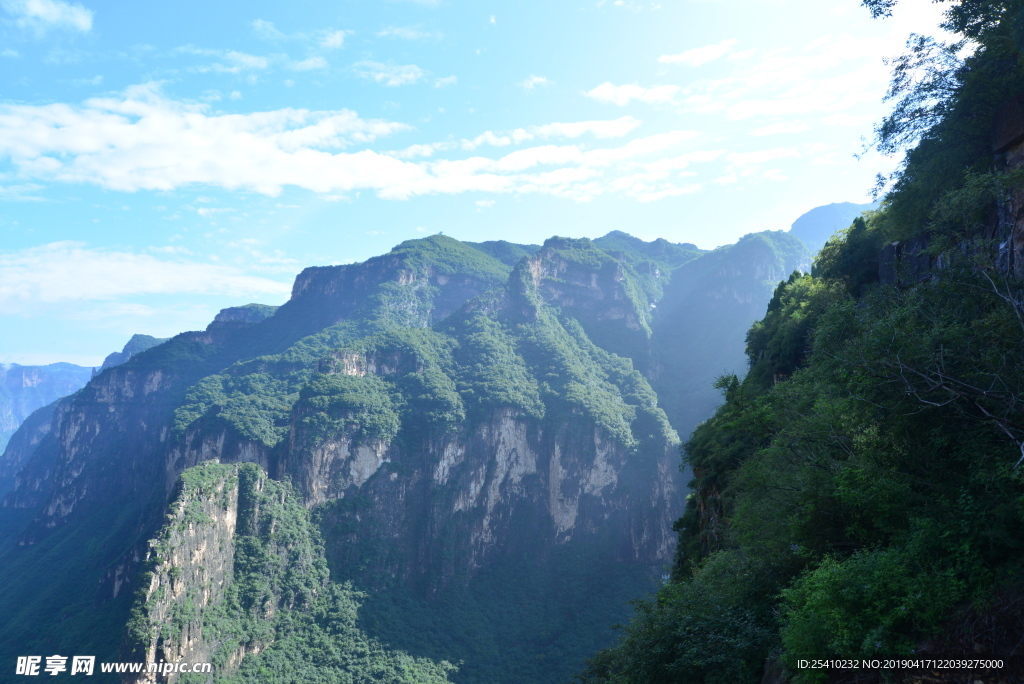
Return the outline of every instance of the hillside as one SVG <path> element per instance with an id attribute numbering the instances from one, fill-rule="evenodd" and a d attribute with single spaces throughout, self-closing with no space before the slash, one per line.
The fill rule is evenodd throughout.
<path id="1" fill-rule="evenodd" d="M 898 61 L 892 93 L 898 100 L 892 114 L 877 128 L 879 149 L 893 152 L 910 143 L 903 166 L 894 173 L 879 211 L 855 219 L 821 248 L 810 274 L 794 273 L 776 287 L 770 304 L 746 334 L 747 374 L 726 373 L 715 383 L 726 402 L 684 442 L 684 461 L 695 473 L 685 513 L 676 524 L 680 541 L 672 578 L 650 601 L 640 602 L 618 645 L 595 656 L 581 677 L 587 683 L 616 683 L 1021 681 L 1020 635 L 1024 630 L 1021 466 L 1024 441 L 1021 401 L 1024 384 L 1023 271 L 1020 259 L 1024 140 L 1019 2 L 950 3 L 944 28 L 975 44 L 970 56 L 920 36 L 911 41 L 912 52 Z M 807 659 L 887 659 L 997 659 L 1000 666 L 812 668 L 800 664 Z M 865 1 L 877 16 L 887 15 L 894 2 Z M 931 70 L 928 79 L 911 79 L 917 65 Z"/>

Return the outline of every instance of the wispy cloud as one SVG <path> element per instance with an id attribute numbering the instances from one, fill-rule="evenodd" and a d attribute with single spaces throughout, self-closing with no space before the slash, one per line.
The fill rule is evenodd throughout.
<path id="1" fill-rule="evenodd" d="M 251 21 L 250 25 L 257 36 L 266 40 L 285 40 L 288 36 L 277 28 L 273 22 L 268 21 L 261 19 Z"/>
<path id="2" fill-rule="evenodd" d="M 454 75 L 449 76 L 435 79 L 434 86 L 437 88 L 441 88 L 456 85 L 458 81 L 457 77 Z"/>
<path id="3" fill-rule="evenodd" d="M 186 45 L 174 49 L 171 54 L 185 54 L 208 57 L 219 58 L 220 61 L 195 67 L 198 72 L 240 73 L 244 71 L 258 71 L 267 69 L 270 64 L 269 58 L 231 50 L 219 50 Z"/>
<path id="4" fill-rule="evenodd" d="M 89 32 L 92 27 L 94 12 L 78 4 L 73 4 L 57 0 L 1 0 L 0 5 L 14 18 L 19 26 L 40 31 L 44 31 L 51 28 Z"/>
<path id="5" fill-rule="evenodd" d="M 328 67 L 327 61 L 322 57 L 316 56 L 304 60 L 292 62 L 289 66 L 290 69 L 298 71 L 306 71 L 320 69 L 324 69 Z"/>
<path id="6" fill-rule="evenodd" d="M 369 61 L 362 61 L 354 65 L 357 74 L 361 77 L 391 87 L 414 84 L 426 76 L 426 71 L 415 65 L 392 65 Z"/>
<path id="7" fill-rule="evenodd" d="M 520 83 L 520 87 L 528 91 L 532 91 L 541 86 L 549 86 L 552 82 L 545 77 L 531 74 Z"/>
<path id="8" fill-rule="evenodd" d="M 527 130 L 533 135 L 544 138 L 557 137 L 576 138 L 587 134 L 591 134 L 599 138 L 613 138 L 625 136 L 641 125 L 641 121 L 631 116 L 625 116 L 612 120 L 596 120 L 561 123 L 554 123 L 531 127 Z"/>
<path id="9" fill-rule="evenodd" d="M 635 84 L 615 85 L 608 81 L 585 93 L 587 96 L 598 101 L 624 106 L 635 100 L 650 104 L 662 104 L 672 102 L 676 94 L 681 90 L 679 86 L 673 85 L 664 85 L 647 88 Z"/>
<path id="10" fill-rule="evenodd" d="M 78 301 L 112 301 L 135 295 L 178 294 L 257 296 L 286 296 L 290 289 L 289 284 L 247 274 L 235 267 L 181 259 L 160 258 L 150 254 L 92 248 L 77 242 L 56 242 L 15 252 L 0 253 L 0 313 L 11 314 L 29 312 L 39 305 Z"/>
<path id="11" fill-rule="evenodd" d="M 231 65 L 225 68 L 225 71 L 236 72 L 243 70 L 260 70 L 268 68 L 268 59 L 264 57 L 249 54 L 236 51 L 228 51 L 225 56 Z"/>
<path id="12" fill-rule="evenodd" d="M 328 196 L 369 189 L 384 199 L 403 199 L 420 195 L 465 193 L 544 193 L 582 201 L 607 193 L 622 193 L 646 201 L 693 191 L 688 166 L 713 160 L 711 153 L 678 148 L 699 137 L 695 131 L 676 130 L 631 139 L 612 145 L 575 143 L 524 145 L 535 139 L 577 139 L 591 135 L 595 141 L 627 137 L 641 122 L 630 116 L 605 121 L 557 122 L 498 133 L 487 131 L 472 139 L 420 145 L 395 154 L 347 147 L 371 145 L 381 136 L 413 129 L 402 123 L 363 119 L 353 112 L 285 109 L 247 114 L 211 113 L 209 105 L 169 100 L 153 85 L 132 88 L 121 96 L 88 100 L 82 105 L 0 105 L 0 158 L 7 158 L 20 183 L 89 183 L 116 191 L 165 190 L 194 186 L 254 191 L 273 196 L 289 185 Z M 515 148 L 500 156 L 463 155 L 482 147 Z M 215 212 L 202 210 L 209 219 Z"/>
<path id="13" fill-rule="evenodd" d="M 815 116 L 834 116 L 880 100 L 886 91 L 890 75 L 880 56 L 899 52 L 902 42 L 890 34 L 867 39 L 844 35 L 828 35 L 801 46 L 783 47 L 757 54 L 756 59 L 741 59 L 742 53 L 729 54 L 729 60 L 735 59 L 733 71 L 721 78 L 696 80 L 677 95 L 684 112 L 722 115 L 731 120 L 790 117 L 808 120 Z"/>
<path id="14" fill-rule="evenodd" d="M 337 49 L 343 47 L 345 38 L 348 32 L 340 30 L 332 30 L 334 31 L 329 31 L 322 35 L 319 43 L 321 47 L 332 49 Z"/>
<path id="15" fill-rule="evenodd" d="M 389 26 L 375 33 L 379 37 L 389 37 L 407 40 L 418 40 L 429 39 L 438 40 L 443 38 L 443 34 L 436 32 L 431 32 L 412 27 Z"/>
<path id="16" fill-rule="evenodd" d="M 750 131 L 750 135 L 755 136 L 765 136 L 783 134 L 801 133 L 811 129 L 810 125 L 802 121 L 782 121 L 755 129 Z"/>
<path id="17" fill-rule="evenodd" d="M 738 41 L 734 39 L 728 39 L 715 44 L 690 50 L 676 54 L 659 56 L 658 62 L 665 64 L 684 64 L 690 66 L 699 66 L 717 60 L 729 53 Z"/>
<path id="18" fill-rule="evenodd" d="M 327 49 L 337 49 L 343 47 L 346 36 L 352 32 L 350 31 L 329 28 L 312 31 L 300 31 L 288 33 L 282 31 L 272 22 L 261 19 L 252 20 L 250 25 L 255 35 L 261 39 L 275 42 L 294 41 L 306 42 Z"/>

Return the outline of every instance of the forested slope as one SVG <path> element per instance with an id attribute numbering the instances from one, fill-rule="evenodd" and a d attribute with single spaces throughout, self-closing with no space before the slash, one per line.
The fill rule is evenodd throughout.
<path id="1" fill-rule="evenodd" d="M 585 682 L 782 682 L 843 681 L 841 673 L 797 668 L 799 659 L 903 656 L 1009 658 L 1020 654 L 1024 629 L 1024 465 L 1024 323 L 1022 180 L 1020 168 L 1024 122 L 1018 98 L 1024 91 L 1020 29 L 1024 3 L 983 0 L 947 3 L 947 27 L 966 41 L 954 47 L 915 37 L 908 55 L 897 62 L 892 94 L 897 108 L 878 128 L 878 145 L 889 152 L 912 144 L 878 212 L 858 220 L 823 247 L 810 274 L 796 272 L 778 286 L 764 316 L 747 334 L 748 371 L 743 379 L 727 373 L 717 383 L 726 403 L 684 443 L 684 462 L 694 471 L 673 577 L 652 600 L 640 604 L 619 645 L 596 656 L 582 677 Z M 932 673 L 927 681 L 964 681 L 965 672 Z M 869 10 L 884 15 L 895 2 L 866 0 Z M 883 673 L 869 670 L 856 681 L 882 681 Z M 990 681 L 1017 681 L 1010 669 Z"/>

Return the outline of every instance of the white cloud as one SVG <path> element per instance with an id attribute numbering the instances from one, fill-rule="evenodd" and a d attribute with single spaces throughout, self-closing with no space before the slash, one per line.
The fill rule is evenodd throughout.
<path id="1" fill-rule="evenodd" d="M 484 144 L 496 147 L 505 147 L 513 144 L 513 138 L 507 135 L 498 135 L 491 131 L 487 131 L 471 139 L 463 140 L 461 146 L 462 150 L 474 150 Z"/>
<path id="2" fill-rule="evenodd" d="M 870 37 L 836 34 L 822 35 L 808 41 L 757 52 L 757 59 L 746 59 L 751 53 L 732 52 L 726 56 L 733 72 L 722 78 L 696 80 L 676 96 L 684 111 L 693 113 L 722 115 L 729 120 L 795 118 L 811 120 L 816 118 L 829 125 L 866 125 L 877 117 L 859 114 L 866 107 L 872 107 L 883 98 L 890 80 L 890 69 L 883 63 L 883 56 L 903 53 L 907 32 L 937 23 L 943 11 L 942 5 L 933 3 L 900 3 L 893 18 L 884 24 L 890 30 Z M 766 123 L 754 135 L 782 131 Z"/>
<path id="3" fill-rule="evenodd" d="M 217 214 L 228 213 L 235 211 L 234 209 L 228 208 L 201 207 L 196 209 L 197 214 L 202 217 L 215 217 Z"/>
<path id="4" fill-rule="evenodd" d="M 11 314 L 30 312 L 42 304 L 93 301 L 111 301 L 135 295 L 176 294 L 286 297 L 291 287 L 286 283 L 249 275 L 231 266 L 183 260 L 162 259 L 149 254 L 91 248 L 76 242 L 58 242 L 14 252 L 0 253 L 0 313 Z"/>
<path id="5" fill-rule="evenodd" d="M 641 125 L 641 121 L 631 116 L 624 116 L 613 120 L 597 120 L 563 123 L 554 123 L 538 126 L 530 127 L 529 132 L 533 135 L 544 138 L 557 137 L 576 138 L 586 134 L 591 134 L 599 138 L 611 138 L 622 137 Z"/>
<path id="6" fill-rule="evenodd" d="M 432 156 L 436 151 L 444 149 L 451 149 L 455 145 L 446 143 L 435 143 L 431 144 L 418 144 L 412 145 L 402 150 L 390 153 L 395 157 L 403 159 L 409 159 Z"/>
<path id="7" fill-rule="evenodd" d="M 738 41 L 734 39 L 727 39 L 713 45 L 693 49 L 677 54 L 660 56 L 657 62 L 665 64 L 684 64 L 690 66 L 699 66 L 716 60 L 728 54 Z"/>
<path id="8" fill-rule="evenodd" d="M 35 183 L 23 183 L 4 186 L 0 184 L 0 199 L 7 201 L 42 201 L 43 198 L 35 193 L 43 189 L 43 186 Z"/>
<path id="9" fill-rule="evenodd" d="M 362 77 L 390 87 L 413 84 L 425 77 L 426 72 L 416 65 L 389 65 L 371 61 L 363 61 L 354 65 L 357 74 Z"/>
<path id="10" fill-rule="evenodd" d="M 1 4 L 8 13 L 15 17 L 18 25 L 40 31 L 50 28 L 65 29 L 87 32 L 91 30 L 94 12 L 78 4 L 73 4 L 56 0 L 2 0 Z"/>
<path id="11" fill-rule="evenodd" d="M 316 44 L 323 48 L 334 49 L 343 47 L 345 37 L 350 31 L 332 29 L 328 28 L 310 32 L 301 31 L 290 33 L 281 32 L 272 22 L 261 19 L 256 19 L 250 24 L 255 34 L 262 39 L 276 42 L 287 41 L 298 41 Z"/>
<path id="12" fill-rule="evenodd" d="M 390 37 L 408 40 L 435 39 L 440 39 L 444 36 L 440 33 L 422 31 L 420 29 L 409 27 L 400 27 L 390 26 L 375 33 L 379 37 Z"/>
<path id="13" fill-rule="evenodd" d="M 83 105 L 0 105 L 0 158 L 9 159 L 10 176 L 22 183 L 87 183 L 118 191 L 218 188 L 253 191 L 274 197 L 286 186 L 303 188 L 328 198 L 368 189 L 384 199 L 404 199 L 418 195 L 470 193 L 545 193 L 582 201 L 611 191 L 637 197 L 672 196 L 681 186 L 687 165 L 715 160 L 718 154 L 677 149 L 698 137 L 696 131 L 668 131 L 607 146 L 596 141 L 625 137 L 641 124 L 631 116 L 605 121 L 559 122 L 498 133 L 488 130 L 473 139 L 414 145 L 396 153 L 349 147 L 373 144 L 380 136 L 413 130 L 403 123 L 361 119 L 355 112 L 285 109 L 245 114 L 214 113 L 207 104 L 169 100 L 152 85 L 133 87 L 120 96 L 87 100 Z M 522 146 L 496 158 L 472 152 L 482 147 L 510 148 L 535 139 L 574 139 L 593 136 L 588 144 Z M 642 182 L 624 183 L 623 178 L 642 178 Z M 202 210 L 209 218 L 216 212 Z"/>
<path id="14" fill-rule="evenodd" d="M 750 131 L 750 135 L 759 137 L 771 135 L 782 134 L 800 133 L 810 130 L 810 126 L 806 122 L 800 121 L 783 121 L 761 127 Z"/>
<path id="15" fill-rule="evenodd" d="M 0 57 L 11 58 L 17 58 L 21 55 L 17 52 L 18 51 L 8 48 L 0 51 Z"/>
<path id="16" fill-rule="evenodd" d="M 457 84 L 458 78 L 454 75 L 436 79 L 433 85 L 437 88 L 441 88 Z"/>
<path id="17" fill-rule="evenodd" d="M 258 37 L 269 40 L 282 40 L 287 38 L 286 34 L 277 29 L 273 22 L 260 19 L 256 19 L 251 22 L 251 26 Z"/>
<path id="18" fill-rule="evenodd" d="M 651 104 L 670 103 L 680 90 L 678 86 L 668 85 L 645 88 L 636 84 L 616 85 L 606 82 L 584 94 L 598 101 L 624 106 L 635 100 Z"/>
<path id="19" fill-rule="evenodd" d="M 737 166 L 750 166 L 780 159 L 797 157 L 801 156 L 799 150 L 795 148 L 775 148 L 771 149 L 750 152 L 739 152 L 731 153 L 726 156 L 727 161 Z"/>
<path id="20" fill-rule="evenodd" d="M 268 68 L 269 62 L 268 58 L 235 51 L 227 51 L 199 48 L 192 46 L 183 46 L 175 49 L 173 53 L 220 57 L 224 61 L 197 67 L 196 70 L 202 73 L 209 72 L 232 73 L 237 74 L 245 71 L 264 70 Z"/>
<path id="21" fill-rule="evenodd" d="M 549 86 L 552 82 L 545 77 L 531 74 L 524 81 L 520 83 L 520 86 L 526 90 L 531 91 L 535 89 L 539 86 Z"/>
<path id="22" fill-rule="evenodd" d="M 328 67 L 327 61 L 322 57 L 317 56 L 291 63 L 289 68 L 298 71 L 304 71 L 320 69 L 324 69 Z"/>
<path id="23" fill-rule="evenodd" d="M 345 37 L 348 32 L 341 30 L 337 30 L 335 31 L 328 31 L 320 38 L 320 46 L 329 49 L 337 49 L 343 47 L 344 43 Z"/>
<path id="24" fill-rule="evenodd" d="M 224 56 L 234 65 L 230 70 L 235 71 L 243 69 L 266 69 L 268 65 L 268 60 L 264 57 L 257 56 L 235 51 L 230 51 Z"/>

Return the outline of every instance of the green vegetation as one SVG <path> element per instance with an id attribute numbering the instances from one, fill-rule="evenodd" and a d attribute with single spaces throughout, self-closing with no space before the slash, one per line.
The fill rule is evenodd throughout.
<path id="1" fill-rule="evenodd" d="M 1024 613 L 1017 598 L 1024 586 L 1024 545 L 1018 532 L 1024 520 L 1024 420 L 1019 416 L 1024 380 L 1024 279 L 1006 248 L 1011 228 L 997 220 L 1020 196 L 1024 175 L 991 155 L 992 129 L 1007 98 L 1024 94 L 1020 1 L 949 2 L 945 26 L 976 46 L 966 61 L 957 57 L 964 42 L 949 47 L 917 36 L 908 55 L 896 62 L 892 91 L 898 106 L 876 131 L 883 152 L 914 143 L 881 207 L 824 245 L 811 275 L 796 273 L 778 286 L 766 313 L 746 336 L 750 373 L 718 380 L 727 402 L 686 442 L 684 460 L 695 475 L 685 515 L 677 524 L 681 545 L 671 580 L 653 599 L 640 602 L 618 645 L 597 655 L 579 677 L 586 682 L 759 682 L 765 670 L 787 669 L 796 684 L 826 681 L 828 672 L 795 669 L 800 658 L 868 658 L 917 654 L 1008 655 L 1016 646 Z M 884 244 L 913 239 L 909 262 Z M 896 0 L 865 0 L 875 14 L 886 14 Z M 879 279 L 879 264 L 887 258 L 891 276 Z"/>
<path id="2" fill-rule="evenodd" d="M 403 242 L 377 261 L 394 262 L 411 277 L 381 283 L 369 292 L 351 319 L 331 326 L 295 341 L 280 353 L 247 358 L 201 380 L 189 389 L 182 403 L 175 411 L 174 432 L 180 438 L 196 421 L 202 421 L 205 429 L 228 429 L 241 438 L 274 448 L 288 432 L 290 416 L 306 384 L 314 376 L 317 363 L 331 351 L 375 334 L 405 328 L 424 328 L 430 320 L 438 288 L 427 281 L 429 275 L 469 277 L 497 286 L 507 278 L 509 270 L 503 263 L 471 245 L 442 235 Z M 260 347 L 258 339 L 252 341 L 255 350 Z"/>
<path id="3" fill-rule="evenodd" d="M 849 295 L 842 277 L 819 279 L 796 274 L 780 286 L 764 320 L 750 330 L 751 371 L 742 383 L 732 376 L 719 382 L 727 403 L 695 432 L 686 446 L 686 462 L 696 474 L 685 517 L 679 523 L 681 546 L 673 580 L 653 602 L 641 604 L 619 647 L 600 654 L 584 677 L 585 681 L 672 682 L 758 681 L 766 661 L 777 653 L 788 666 L 806 657 L 872 657 L 907 653 L 929 639 L 942 642 L 970 603 L 981 606 L 1019 585 L 1024 576 L 1023 546 L 1015 532 L 1024 520 L 1018 443 L 1024 430 L 1015 412 L 1016 391 L 1024 385 L 1023 345 L 1017 312 L 984 278 L 966 269 L 949 269 L 941 280 L 906 290 L 878 286 L 858 302 Z M 816 681 L 806 670 L 797 680 Z"/>
<path id="4" fill-rule="evenodd" d="M 169 522 L 152 545 L 157 555 L 148 572 L 160 572 L 161 560 L 170 557 L 191 538 L 185 530 L 220 525 L 208 516 L 198 518 L 190 511 L 237 487 L 237 523 L 233 540 L 233 574 L 224 590 L 213 589 L 215 598 L 208 606 L 198 607 L 199 587 L 189 587 L 184 598 L 172 599 L 160 589 L 148 596 L 148 583 L 139 590 L 128 632 L 141 652 L 156 629 L 162 646 L 178 643 L 191 624 L 197 624 L 212 655 L 216 684 L 275 684 L 279 683 L 344 684 L 379 681 L 432 684 L 446 682 L 454 667 L 444 662 L 437 663 L 388 649 L 357 628 L 357 613 L 363 596 L 346 584 L 330 584 L 319 531 L 289 486 L 269 479 L 256 464 L 230 466 L 208 463 L 184 471 L 177 499 L 171 507 Z M 164 575 L 173 587 L 189 570 L 171 566 Z M 159 623 L 152 618 L 170 601 L 169 617 Z M 243 652 L 248 653 L 237 668 L 230 667 L 229 662 Z M 192 678 L 197 683 L 209 678 Z"/>
<path id="5" fill-rule="evenodd" d="M 522 554 L 506 558 L 504 562 L 483 570 L 468 583 L 456 583 L 444 590 L 426 597 L 403 586 L 369 593 L 360 611 L 360 627 L 390 646 L 420 656 L 459 663 L 459 671 L 451 677 L 460 684 L 567 682 L 592 653 L 611 644 L 616 635 L 611 626 L 624 621 L 631 611 L 625 601 L 649 593 L 656 584 L 646 566 L 617 562 L 608 555 L 609 539 L 592 539 L 559 546 L 549 555 Z"/>
<path id="6" fill-rule="evenodd" d="M 466 243 L 443 235 L 439 234 L 427 238 L 406 241 L 393 248 L 388 256 L 401 259 L 405 267 L 418 274 L 423 273 L 428 269 L 439 275 L 471 277 L 499 284 L 507 277 L 509 269 L 497 259 L 470 243 Z"/>
<path id="7" fill-rule="evenodd" d="M 62 525 L 28 548 L 18 545 L 18 536 L 36 513 L 30 509 L 0 508 L 0 533 L 3 545 L 0 549 L 0 562 L 4 570 L 4 581 L 0 583 L 0 603 L 4 606 L 3 619 L 0 623 L 0 652 L 6 662 L 14 662 L 15 656 L 30 654 L 95 655 L 98 661 L 118 661 L 121 640 L 131 603 L 131 591 L 122 592 L 117 598 L 98 602 L 97 593 L 102 587 L 97 581 L 111 571 L 110 555 L 128 552 L 132 546 L 137 517 L 126 499 L 122 497 L 108 501 L 110 505 Z"/>
<path id="8" fill-rule="evenodd" d="M 523 257 L 532 255 L 540 249 L 539 245 L 523 245 L 500 240 L 496 241 L 488 241 L 477 243 L 469 242 L 465 243 L 489 255 L 510 267 L 514 267 Z"/>

